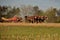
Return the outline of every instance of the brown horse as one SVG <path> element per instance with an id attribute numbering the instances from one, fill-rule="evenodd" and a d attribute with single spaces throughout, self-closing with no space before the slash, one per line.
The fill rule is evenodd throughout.
<path id="1" fill-rule="evenodd" d="M 39 20 L 40 22 L 44 22 L 49 18 L 46 16 L 41 16 Z"/>
<path id="2" fill-rule="evenodd" d="M 34 21 L 34 16 L 25 16 L 25 22 L 29 22 L 33 23 Z"/>

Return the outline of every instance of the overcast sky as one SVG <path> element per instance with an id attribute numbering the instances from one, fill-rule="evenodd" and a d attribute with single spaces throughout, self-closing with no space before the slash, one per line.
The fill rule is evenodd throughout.
<path id="1" fill-rule="evenodd" d="M 20 7 L 22 5 L 30 5 L 37 6 L 35 5 L 40 6 L 38 7 L 44 10 L 52 6 L 53 7 L 60 8 L 60 0 L 0 0 L 0 5 L 2 5 L 13 6 Z"/>

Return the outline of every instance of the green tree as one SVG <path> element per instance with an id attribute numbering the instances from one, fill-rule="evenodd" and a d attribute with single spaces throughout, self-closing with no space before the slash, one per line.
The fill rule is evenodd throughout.
<path id="1" fill-rule="evenodd" d="M 45 13 L 48 17 L 48 22 L 56 22 L 56 16 L 55 15 L 57 14 L 55 14 L 57 10 L 58 9 L 52 7 L 48 9 Z"/>
<path id="2" fill-rule="evenodd" d="M 34 14 L 34 15 L 43 16 L 45 15 L 43 10 L 40 9 L 40 11 L 38 6 L 34 6 L 33 8 L 35 13 Z"/>
<path id="3" fill-rule="evenodd" d="M 14 7 L 13 9 L 9 10 L 6 17 L 9 18 L 10 18 L 16 15 L 20 15 L 19 12 L 20 14 L 20 10 L 21 9 L 17 8 Z"/>
<path id="4" fill-rule="evenodd" d="M 0 6 L 0 22 L 2 19 L 2 17 L 5 17 L 6 13 L 8 7 L 6 6 Z"/>
<path id="5" fill-rule="evenodd" d="M 38 10 L 38 13 L 36 13 L 40 16 L 44 16 L 45 14 L 43 10 Z"/>
<path id="6" fill-rule="evenodd" d="M 34 12 L 34 15 L 38 15 L 38 13 L 39 11 L 40 13 L 39 8 L 38 6 L 34 6 L 33 8 Z"/>

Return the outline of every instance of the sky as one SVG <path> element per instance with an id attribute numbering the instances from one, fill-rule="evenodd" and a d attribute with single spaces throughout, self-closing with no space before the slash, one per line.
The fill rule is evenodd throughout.
<path id="1" fill-rule="evenodd" d="M 50 7 L 54 7 L 59 9 L 60 7 L 60 0 L 0 0 L 0 5 L 2 5 L 2 6 L 4 5 L 7 6 L 5 5 L 10 6 L 14 7 L 12 6 L 20 7 L 22 5 L 30 5 L 35 6 L 39 6 L 39 9 L 40 7 L 43 11 L 44 10 Z"/>

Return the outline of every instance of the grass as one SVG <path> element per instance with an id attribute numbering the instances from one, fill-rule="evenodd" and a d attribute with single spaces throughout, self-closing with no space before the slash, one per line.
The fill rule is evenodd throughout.
<path id="1" fill-rule="evenodd" d="M 44 27 L 40 26 L 36 27 L 28 26 L 0 26 L 0 40 L 60 40 L 60 28 L 56 27 Z"/>

